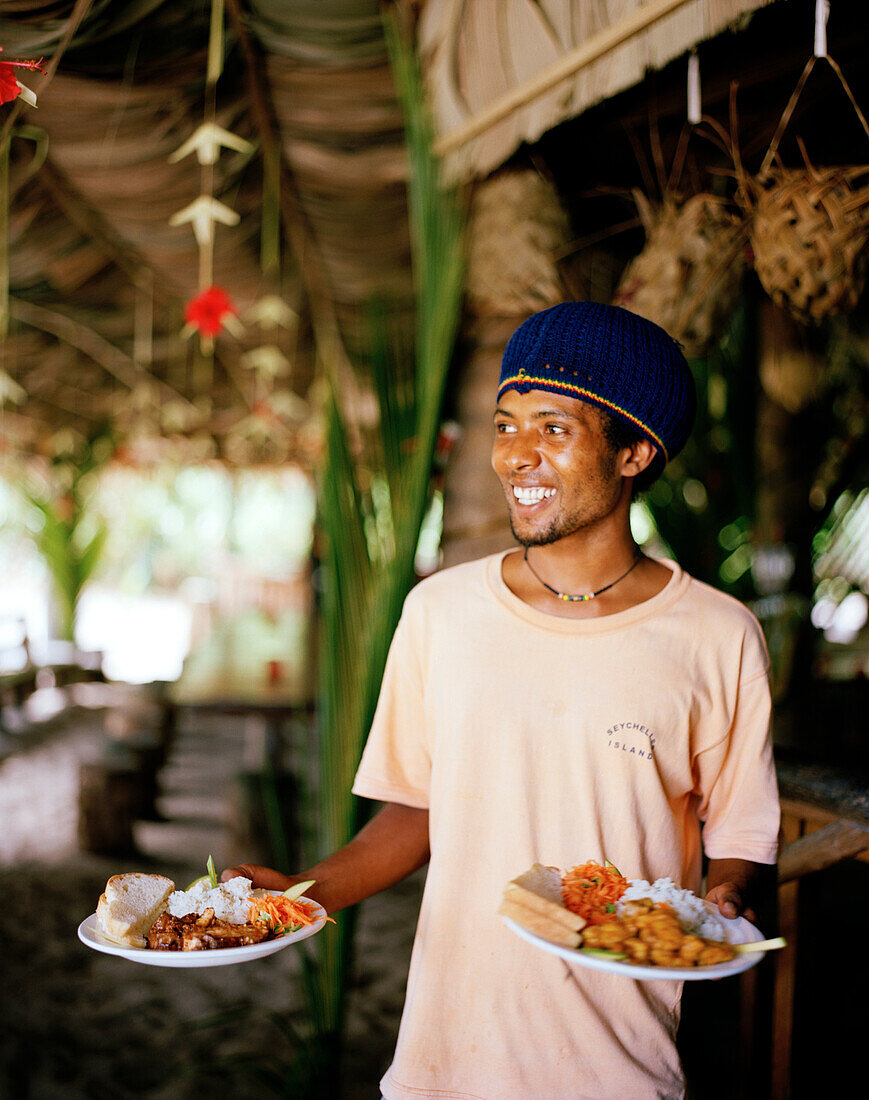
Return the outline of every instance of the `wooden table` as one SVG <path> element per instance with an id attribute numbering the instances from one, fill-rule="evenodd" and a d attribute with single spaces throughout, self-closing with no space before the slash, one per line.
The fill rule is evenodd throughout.
<path id="1" fill-rule="evenodd" d="M 277 769 L 281 766 L 284 747 L 284 730 L 289 719 L 302 715 L 310 715 L 313 709 L 313 694 L 311 688 L 298 677 L 271 679 L 267 673 L 257 678 L 228 667 L 216 667 L 206 676 L 194 678 L 181 677 L 176 683 L 167 686 L 163 699 L 165 735 L 167 742 L 172 741 L 180 712 L 192 712 L 261 717 L 265 724 L 264 762 Z"/>

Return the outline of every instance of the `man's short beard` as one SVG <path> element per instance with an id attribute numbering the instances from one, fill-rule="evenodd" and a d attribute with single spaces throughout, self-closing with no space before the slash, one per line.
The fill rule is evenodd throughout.
<path id="1" fill-rule="evenodd" d="M 567 532 L 562 531 L 554 525 L 544 531 L 523 535 L 517 532 L 511 515 L 510 520 L 511 531 L 514 537 L 521 546 L 526 547 L 542 546 L 551 544 L 560 540 Z"/>
<path id="2" fill-rule="evenodd" d="M 517 532 L 513 514 L 508 510 L 508 517 L 514 538 L 523 547 L 543 546 L 552 544 L 584 527 L 591 526 L 606 514 L 606 510 L 595 513 L 570 517 L 554 518 L 548 528 L 523 535 Z M 615 472 L 618 453 L 614 448 L 608 448 L 604 456 L 600 475 L 596 483 L 604 488 Z"/>

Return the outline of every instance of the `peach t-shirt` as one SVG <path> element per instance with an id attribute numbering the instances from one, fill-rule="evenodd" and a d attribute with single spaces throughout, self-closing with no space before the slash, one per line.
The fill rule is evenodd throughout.
<path id="1" fill-rule="evenodd" d="M 430 809 L 431 856 L 412 956 L 405 1006 L 394 1061 L 380 1085 L 387 1100 L 644 1100 L 683 1097 L 684 1084 L 675 1045 L 681 982 L 643 982 L 578 967 L 529 945 L 505 927 L 497 912 L 505 883 L 536 861 L 564 868 L 592 859 L 610 858 L 629 879 L 668 877 L 691 890 L 700 888 L 701 840 L 708 856 L 775 862 L 779 812 L 769 735 L 768 658 L 758 623 L 740 603 L 691 578 L 669 561 L 672 577 L 660 594 L 628 610 L 601 618 L 577 621 L 547 615 L 523 603 L 503 584 L 500 554 L 435 574 L 410 592 L 392 645 L 373 727 L 352 789 L 363 797 Z"/>

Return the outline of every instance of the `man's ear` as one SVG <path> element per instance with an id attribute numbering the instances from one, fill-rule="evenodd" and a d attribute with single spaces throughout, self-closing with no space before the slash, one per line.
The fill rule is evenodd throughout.
<path id="1" fill-rule="evenodd" d="M 635 477 L 649 466 L 657 453 L 657 449 L 648 439 L 640 439 L 621 451 L 621 475 L 627 477 Z"/>

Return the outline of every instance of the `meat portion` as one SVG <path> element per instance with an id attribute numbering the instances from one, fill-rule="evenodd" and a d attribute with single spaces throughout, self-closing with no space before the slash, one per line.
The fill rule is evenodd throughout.
<path id="1" fill-rule="evenodd" d="M 264 941 L 270 937 L 269 929 L 263 924 L 250 924 L 238 925 L 215 919 L 213 909 L 208 909 L 201 916 L 195 913 L 176 918 L 165 911 L 153 925 L 148 935 L 148 948 L 154 950 L 184 951 L 217 949 L 246 946 Z"/>

